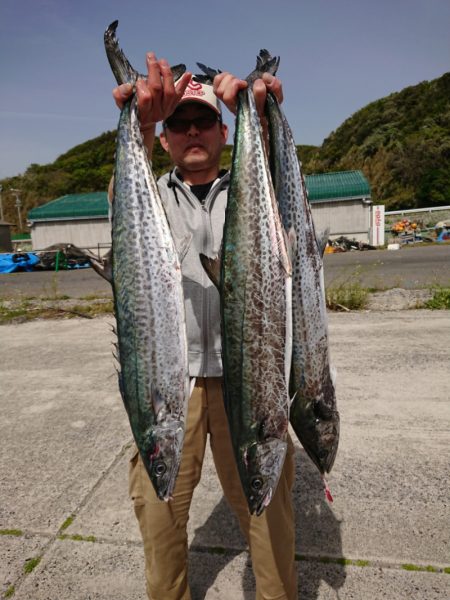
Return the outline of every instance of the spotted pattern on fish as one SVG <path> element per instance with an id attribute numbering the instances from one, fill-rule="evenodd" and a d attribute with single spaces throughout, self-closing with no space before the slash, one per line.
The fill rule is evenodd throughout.
<path id="1" fill-rule="evenodd" d="M 120 365 L 119 385 L 135 441 L 158 497 L 163 500 L 170 500 L 180 464 L 189 391 L 188 355 L 183 293 L 180 263 L 140 131 L 136 99 L 134 95 L 121 112 L 117 133 L 114 181 L 114 200 L 112 206 L 112 258 L 113 290 L 118 341 L 117 346 Z M 117 76 L 131 68 L 115 42 L 113 30 L 108 36 L 109 43 L 106 47 L 110 64 L 121 63 L 114 71 Z"/>
<path id="2" fill-rule="evenodd" d="M 331 470 L 337 452 L 339 436 L 339 414 L 336 407 L 335 390 L 329 356 L 328 328 L 323 275 L 323 262 L 317 239 L 301 168 L 296 153 L 296 148 L 290 127 L 275 98 L 269 93 L 267 100 L 267 111 L 270 131 L 271 167 L 276 194 L 284 227 L 295 232 L 296 248 L 293 258 L 293 293 L 293 341 L 290 392 L 294 398 L 290 415 L 291 424 L 305 449 L 323 475 Z"/>
<path id="3" fill-rule="evenodd" d="M 260 514 L 270 500 L 276 488 L 283 464 L 287 446 L 287 432 L 289 420 L 289 400 L 286 364 L 290 365 L 291 347 L 291 266 L 271 180 L 252 90 L 240 92 L 231 178 L 224 230 L 221 277 L 223 351 L 225 386 L 225 403 L 239 472 L 251 513 Z"/>

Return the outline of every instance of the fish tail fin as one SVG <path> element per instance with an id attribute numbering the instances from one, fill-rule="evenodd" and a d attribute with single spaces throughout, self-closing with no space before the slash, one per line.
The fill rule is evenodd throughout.
<path id="1" fill-rule="evenodd" d="M 104 42 L 106 54 L 112 71 L 119 86 L 120 85 L 126 83 L 134 84 L 139 76 L 137 72 L 132 66 L 119 46 L 116 32 L 118 25 L 118 19 L 109 25 L 104 34 Z"/>
<path id="2" fill-rule="evenodd" d="M 186 65 L 182 63 L 176 65 L 171 67 L 171 71 L 175 82 L 185 73 L 186 69 Z"/>
<path id="3" fill-rule="evenodd" d="M 221 71 L 217 69 L 213 69 L 207 66 L 202 63 L 196 62 L 197 65 L 204 74 L 198 74 L 194 75 L 193 79 L 198 82 L 201 83 L 212 85 L 215 76 L 221 73 Z"/>
<path id="4" fill-rule="evenodd" d="M 257 58 L 256 69 L 262 72 L 267 72 L 273 75 L 275 75 L 278 69 L 280 61 L 280 57 L 273 57 L 267 49 L 261 49 Z"/>

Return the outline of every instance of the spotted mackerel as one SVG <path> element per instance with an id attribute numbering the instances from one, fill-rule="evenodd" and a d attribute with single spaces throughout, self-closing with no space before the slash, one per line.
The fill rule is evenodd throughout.
<path id="1" fill-rule="evenodd" d="M 114 200 L 112 206 L 112 281 L 118 341 L 117 346 L 120 365 L 119 386 L 135 441 L 158 498 L 168 501 L 171 497 L 180 463 L 189 393 L 188 358 L 182 280 L 178 253 L 173 240 L 140 132 L 136 98 L 134 94 L 121 111 L 117 134 L 114 182 Z M 129 83 L 134 85 L 139 75 L 130 65 L 119 46 L 115 35 L 117 21 L 110 25 L 104 35 L 106 53 L 118 84 Z M 184 72 L 184 66 L 174 68 L 176 78 Z"/>
<path id="2" fill-rule="evenodd" d="M 221 295 L 222 340 L 225 404 L 237 466 L 250 511 L 259 515 L 269 503 L 276 489 L 286 455 L 289 418 L 288 374 L 291 353 L 291 262 L 272 184 L 262 135 L 251 84 L 256 77 L 253 73 L 248 79 L 249 87 L 239 93 L 229 193 L 225 219 L 221 257 L 215 261 L 201 260 L 217 284 Z M 212 79 L 216 72 L 198 64 Z"/>
<path id="3" fill-rule="evenodd" d="M 340 418 L 337 410 L 333 370 L 330 365 L 328 330 L 322 259 L 325 240 L 318 240 L 316 234 L 303 177 L 291 129 L 276 99 L 272 94 L 268 94 L 266 105 L 269 129 L 271 173 L 285 231 L 295 231 L 296 247 L 292 260 L 293 278 L 292 303 L 293 320 L 292 363 L 290 383 L 290 393 L 293 398 L 290 414 L 290 421 L 297 436 L 308 454 L 323 475 L 331 470 L 338 449 Z M 266 50 L 262 50 L 258 58 L 257 67 L 273 59 Z"/>

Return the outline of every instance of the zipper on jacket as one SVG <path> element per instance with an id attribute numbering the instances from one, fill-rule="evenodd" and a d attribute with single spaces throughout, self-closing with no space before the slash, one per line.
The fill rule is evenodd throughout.
<path id="1" fill-rule="evenodd" d="M 223 184 L 229 180 L 229 171 L 211 188 L 203 203 L 199 201 L 192 192 L 181 183 L 175 173 L 175 177 L 172 181 L 172 185 L 177 187 L 187 198 L 191 202 L 193 200 L 200 205 L 203 228 L 205 234 L 203 240 L 203 253 L 208 255 L 208 243 L 211 250 L 214 239 L 211 221 L 211 213 L 215 200 L 223 188 Z M 209 352 L 210 348 L 208 332 L 209 318 L 210 313 L 207 298 L 207 292 L 205 286 L 203 286 L 202 303 L 203 301 L 202 334 L 203 354 L 202 369 L 203 377 L 207 376 L 209 364 Z M 209 279 L 204 270 L 203 277 Z"/>

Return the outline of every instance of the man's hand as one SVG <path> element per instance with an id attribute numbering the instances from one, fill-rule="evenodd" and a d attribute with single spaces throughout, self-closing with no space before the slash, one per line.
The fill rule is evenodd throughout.
<path id="1" fill-rule="evenodd" d="M 147 79 L 139 79 L 136 83 L 136 89 L 141 129 L 147 129 L 158 122 L 164 120 L 172 114 L 183 94 L 192 76 L 190 72 L 185 72 L 175 85 L 171 68 L 165 59 L 157 59 L 153 52 L 149 52 L 146 58 L 148 74 Z M 133 89 L 131 84 L 123 84 L 113 89 L 113 96 L 117 105 L 121 109 L 132 93 Z"/>
<path id="2" fill-rule="evenodd" d="M 216 95 L 227 107 L 231 112 L 236 113 L 237 107 L 237 96 L 240 90 L 247 88 L 248 85 L 246 81 L 237 78 L 229 73 L 225 72 L 215 76 L 213 84 L 213 88 Z M 261 118 L 264 117 L 264 108 L 267 92 L 272 92 L 280 104 L 283 99 L 283 94 L 281 80 L 268 73 L 264 73 L 261 79 L 257 79 L 253 85 L 253 89 L 257 110 Z"/>

